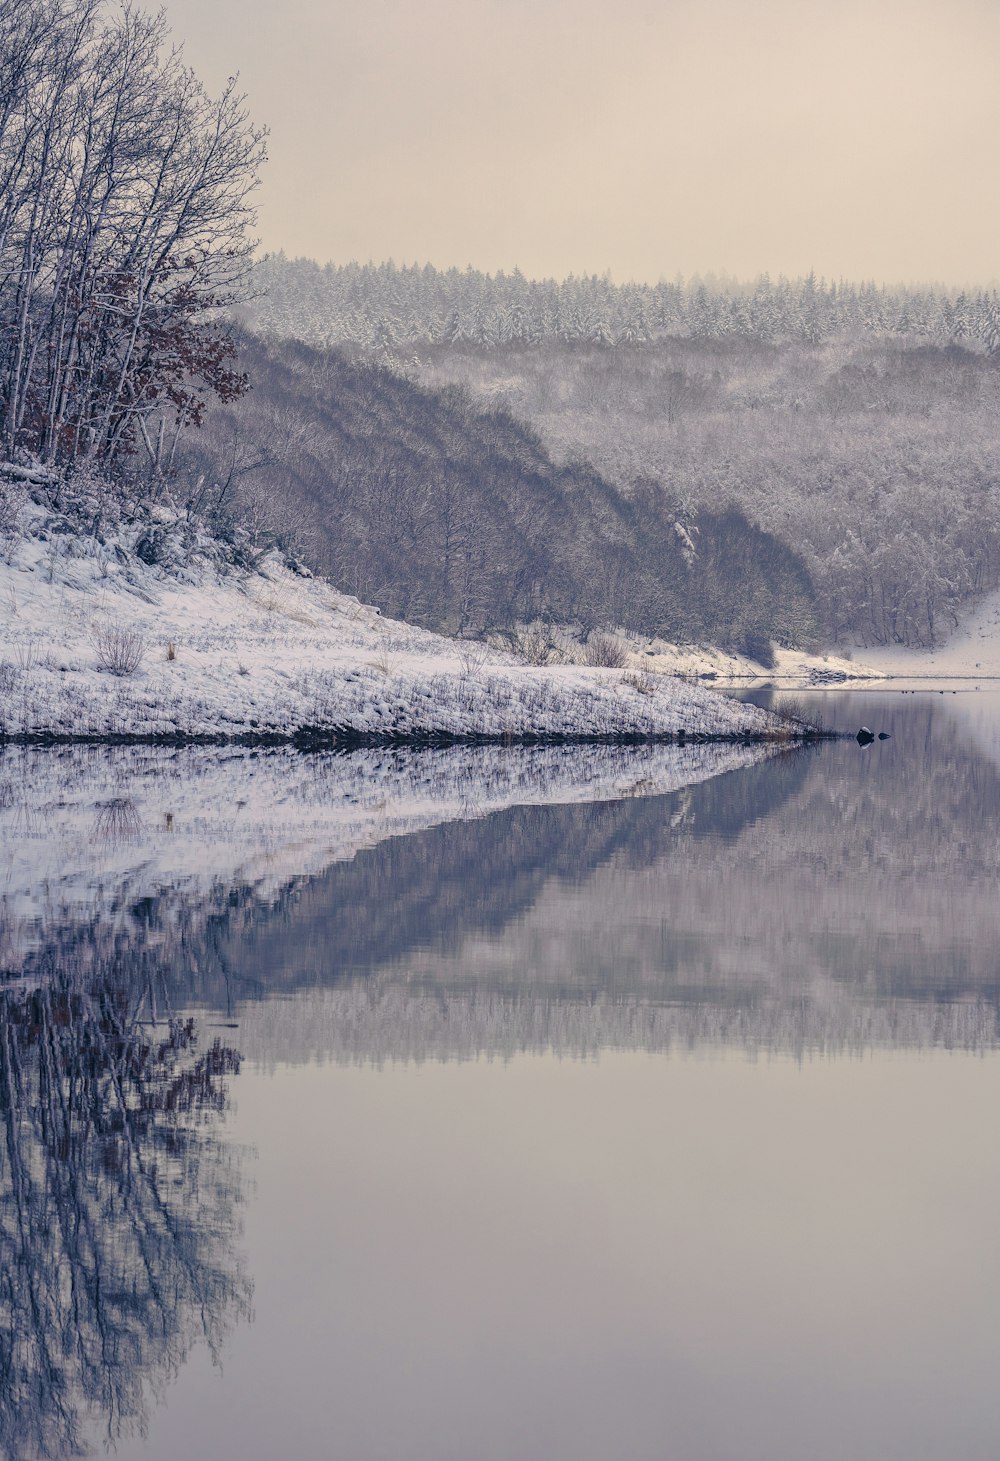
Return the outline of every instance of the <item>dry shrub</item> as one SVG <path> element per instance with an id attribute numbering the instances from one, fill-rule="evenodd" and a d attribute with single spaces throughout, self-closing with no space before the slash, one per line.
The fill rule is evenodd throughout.
<path id="1" fill-rule="evenodd" d="M 650 671 L 643 669 L 636 672 L 625 672 L 622 677 L 622 683 L 646 696 L 652 695 L 657 691 L 658 677 Z"/>
<path id="2" fill-rule="evenodd" d="M 12 646 L 16 665 L 22 672 L 27 673 L 35 669 L 40 660 L 40 636 L 35 633 L 15 640 Z"/>
<path id="3" fill-rule="evenodd" d="M 382 648 L 369 663 L 371 667 L 378 671 L 387 679 L 392 678 L 397 672 L 399 663 L 398 658 L 390 653 L 386 648 Z"/>
<path id="4" fill-rule="evenodd" d="M 310 627 L 315 627 L 316 621 L 303 611 L 296 603 L 293 596 L 277 587 L 272 590 L 258 595 L 256 601 L 262 611 L 269 614 L 279 615 Z"/>
<path id="5" fill-rule="evenodd" d="M 822 716 L 815 706 L 815 701 L 812 706 L 802 697 L 791 695 L 782 695 L 772 706 L 772 711 L 782 719 L 789 722 L 795 730 L 822 732 L 826 729 Z"/>
<path id="6" fill-rule="evenodd" d="M 463 676 L 474 676 L 482 669 L 488 654 L 487 646 L 481 642 L 472 640 L 460 642 L 457 648 Z"/>
<path id="7" fill-rule="evenodd" d="M 115 676 L 124 677 L 131 675 L 139 668 L 146 651 L 146 640 L 140 630 L 108 621 L 98 626 L 93 635 L 93 644 L 100 667 Z"/>
<path id="8" fill-rule="evenodd" d="M 628 648 L 611 634 L 599 631 L 590 633 L 586 647 L 586 663 L 592 667 L 611 668 L 624 668 L 628 662 Z"/>
<path id="9" fill-rule="evenodd" d="M 538 666 L 548 665 L 553 657 L 553 649 L 548 636 L 540 625 L 528 625 L 517 630 L 514 637 L 515 650 L 527 664 Z"/>

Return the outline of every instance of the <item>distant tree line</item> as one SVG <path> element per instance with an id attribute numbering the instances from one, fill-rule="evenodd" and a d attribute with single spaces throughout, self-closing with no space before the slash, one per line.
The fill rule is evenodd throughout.
<path id="1" fill-rule="evenodd" d="M 376 360 L 425 387 L 463 386 L 486 411 L 500 409 L 530 425 L 554 462 L 566 467 L 587 460 L 614 491 L 618 510 L 635 525 L 647 510 L 650 483 L 682 524 L 737 514 L 784 545 L 805 566 L 814 591 L 819 635 L 826 641 L 933 645 L 954 629 L 968 603 L 1000 586 L 1000 309 L 996 292 L 890 288 L 818 280 L 698 281 L 616 286 L 604 277 L 533 281 L 520 275 L 384 265 L 325 266 L 274 254 L 257 264 L 255 278 L 268 292 L 249 311 L 256 326 L 272 339 L 283 336 L 339 346 L 357 360 Z M 716 624 L 716 611 L 647 613 L 637 609 L 642 623 Z M 616 576 L 614 551 L 607 551 L 594 581 Z"/>
<path id="2" fill-rule="evenodd" d="M 169 42 L 163 15 L 149 17 L 131 6 L 111 11 L 99 0 L 0 0 L 0 446 L 8 459 L 24 453 L 60 466 L 86 458 L 109 469 L 130 455 L 141 454 L 156 472 L 165 469 L 172 426 L 199 420 L 207 394 L 232 399 L 247 386 L 217 315 L 244 294 L 251 257 L 251 197 L 264 156 L 264 136 L 250 121 L 234 81 L 213 100 Z"/>
<path id="3" fill-rule="evenodd" d="M 583 459 L 556 465 L 537 434 L 501 407 L 483 411 L 461 387 L 429 390 L 374 362 L 353 362 L 337 351 L 320 352 L 300 344 L 270 345 L 248 334 L 242 341 L 239 364 L 254 380 L 253 394 L 243 402 L 212 408 L 201 431 L 185 433 L 176 459 L 191 494 L 203 497 L 212 513 L 252 522 L 346 589 L 402 618 L 448 632 L 478 632 L 542 618 L 584 629 L 617 624 L 635 633 L 761 650 L 773 639 L 792 644 L 810 640 L 816 631 L 812 584 L 799 556 L 732 508 L 686 514 L 671 492 L 650 479 L 626 497 Z"/>
<path id="4" fill-rule="evenodd" d="M 969 603 L 1000 586 L 1000 358 L 956 345 L 940 346 L 912 341 L 831 341 L 821 347 L 792 342 L 779 346 L 732 340 L 671 340 L 643 348 L 568 347 L 552 342 L 532 350 L 434 347 L 410 373 L 423 384 L 441 387 L 460 380 L 482 404 L 498 402 L 534 427 L 555 459 L 583 456 L 627 498 L 648 478 L 661 482 L 685 513 L 739 511 L 803 558 L 816 592 L 821 636 L 828 641 L 933 645 L 951 632 Z"/>
<path id="5" fill-rule="evenodd" d="M 1000 298 L 995 290 L 961 291 L 930 287 L 900 288 L 817 279 L 814 274 L 798 279 L 762 277 L 748 284 L 712 278 L 615 285 L 607 276 L 571 276 L 563 280 L 531 280 L 517 270 L 490 275 L 471 268 L 439 270 L 430 265 L 320 264 L 278 253 L 267 256 L 255 266 L 256 300 L 246 308 L 247 322 L 264 333 L 323 345 L 356 345 L 368 350 L 403 351 L 430 345 L 472 345 L 487 349 L 554 341 L 605 346 L 650 344 L 670 338 L 819 343 L 844 336 L 854 341 L 894 338 L 972 345 L 994 354 L 1000 349 Z"/>

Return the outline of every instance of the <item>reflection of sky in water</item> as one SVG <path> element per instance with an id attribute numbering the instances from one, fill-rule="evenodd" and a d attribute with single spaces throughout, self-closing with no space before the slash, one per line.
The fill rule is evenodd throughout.
<path id="1" fill-rule="evenodd" d="M 568 1457 L 993 1457 L 1000 1439 L 992 1339 L 1000 1282 L 993 1246 L 1000 1166 L 988 1123 L 1000 1093 L 997 1041 L 998 696 L 824 696 L 825 714 L 841 727 L 889 729 L 893 738 L 862 752 L 852 740 L 764 759 L 672 791 L 662 762 L 588 758 L 583 779 L 618 791 L 597 804 L 573 795 L 572 759 L 489 765 L 488 787 L 470 790 L 470 768 L 387 758 L 381 767 L 264 759 L 244 765 L 245 809 L 280 808 L 270 850 L 240 851 L 255 876 L 223 877 L 211 860 L 183 875 L 225 824 L 208 796 L 200 825 L 181 759 L 149 760 L 130 777 L 125 757 L 87 808 L 98 877 L 51 884 L 33 906 L 30 939 L 8 927 L 9 1001 L 27 1010 L 27 988 L 57 979 L 90 995 L 94 1017 L 59 1025 L 66 1050 L 88 1029 L 100 1032 L 87 1134 L 20 1127 L 40 1183 L 33 1201 L 62 1213 L 60 1233 L 99 1196 L 98 1225 L 115 1245 L 118 1290 L 146 1270 L 144 1213 L 123 1173 L 110 1070 L 142 1042 L 149 1010 L 196 1009 L 200 1038 L 180 1064 L 209 1059 L 214 1037 L 248 1057 L 238 1078 L 221 1057 L 191 1166 L 158 1098 L 128 1160 L 181 1176 L 170 1191 L 183 1243 L 155 1225 L 153 1249 L 179 1302 L 156 1344 L 142 1314 L 119 1305 L 109 1329 L 132 1368 L 66 1372 L 69 1391 L 97 1405 L 96 1437 L 107 1429 L 100 1386 L 133 1385 L 119 1405 L 134 1412 L 179 1368 L 146 1440 L 126 1441 L 121 1456 Z M 348 859 L 341 840 L 323 857 L 317 810 L 340 774 L 365 802 L 366 834 Z M 461 787 L 472 820 L 419 813 L 421 830 L 398 836 L 399 786 Z M 539 771 L 564 804 L 498 808 L 515 778 L 538 789 Z M 257 1151 L 243 1240 L 232 1204 L 245 1185 L 231 1152 Z M 221 1377 L 195 1323 L 200 1282 L 206 1285 L 201 1323 L 226 1360 Z M 33 1014 L 18 1035 L 35 1061 L 44 1024 Z M 242 1250 L 255 1287 L 255 1324 L 233 1324 L 247 1309 Z M 7 1189 L 4 1233 L 18 1231 Z M 661 795 L 635 795 L 655 772 Z M 382 788 L 383 835 L 371 821 Z M 193 761 L 208 792 L 211 762 Z M 35 1268 L 53 1267 L 45 1238 Z M 22 1242 L 21 1277 L 36 1271 Z"/>
<path id="2" fill-rule="evenodd" d="M 995 1247 L 1000 1168 L 992 1121 L 1000 1094 L 1000 1064 L 965 1054 L 881 1054 L 874 1059 L 750 1062 L 740 1055 L 676 1058 L 617 1052 L 586 1063 L 546 1055 L 464 1064 L 287 1067 L 241 1075 L 234 1134 L 254 1141 L 259 1157 L 246 1237 L 255 1286 L 255 1324 L 234 1333 L 221 1380 L 202 1359 L 187 1365 L 167 1408 L 155 1416 L 148 1445 L 124 1449 L 123 1461 L 197 1454 L 268 1458 L 556 1458 L 560 1461 L 710 1457 L 778 1461 L 995 1456 L 1000 1433 L 1000 1402 L 995 1382 L 995 1320 L 1000 1293 Z"/>

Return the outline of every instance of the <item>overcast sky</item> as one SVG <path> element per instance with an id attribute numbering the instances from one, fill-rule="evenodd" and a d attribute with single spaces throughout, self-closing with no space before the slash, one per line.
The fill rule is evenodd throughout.
<path id="1" fill-rule="evenodd" d="M 193 67 L 214 91 L 238 69 L 255 118 L 271 127 L 270 159 L 259 201 L 262 246 L 337 262 L 372 259 L 523 270 L 533 276 L 610 271 L 618 281 L 716 272 L 747 278 L 765 271 L 888 281 L 996 282 L 1000 266 L 1000 0 L 280 0 L 167 0 L 166 11 Z"/>

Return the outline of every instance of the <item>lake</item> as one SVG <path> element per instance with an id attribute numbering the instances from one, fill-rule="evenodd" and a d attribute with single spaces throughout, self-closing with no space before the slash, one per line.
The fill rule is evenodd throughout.
<path id="1" fill-rule="evenodd" d="M 809 693 L 807 704 L 835 728 L 889 733 L 865 749 L 849 738 L 798 748 L 490 748 L 338 755 L 83 748 L 0 752 L 0 1374 L 0 1452 L 18 1458 L 116 1447 L 119 1457 L 346 1458 L 732 1461 L 994 1458 L 1000 1448 L 996 1347 L 1000 1276 L 995 1234 L 1000 1205 L 1000 688 L 964 682 L 952 688 Z"/>

